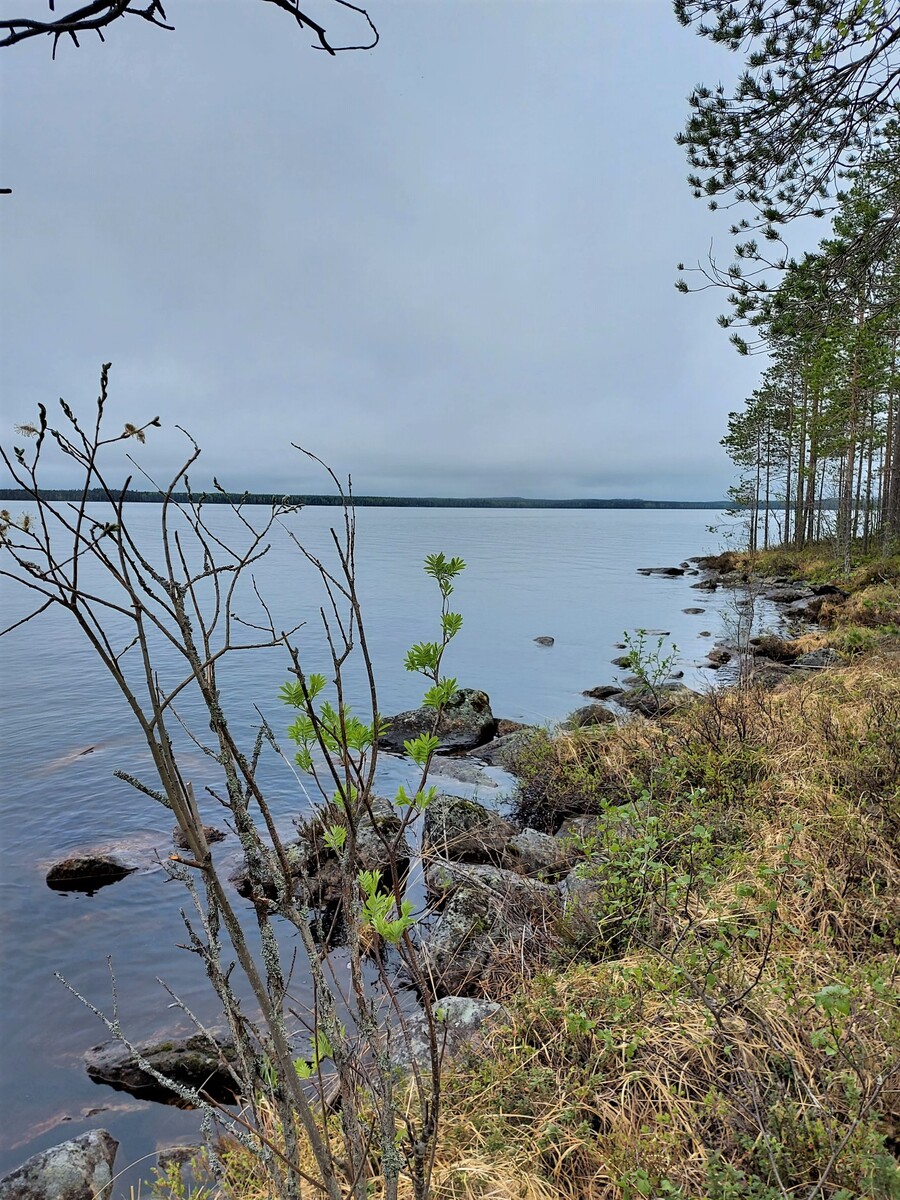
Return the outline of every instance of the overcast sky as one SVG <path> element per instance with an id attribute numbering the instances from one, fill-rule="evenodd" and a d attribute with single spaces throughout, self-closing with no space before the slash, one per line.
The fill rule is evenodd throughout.
<path id="1" fill-rule="evenodd" d="M 370 0 L 382 41 L 374 51 L 327 57 L 279 9 L 250 0 L 168 0 L 171 34 L 130 19 L 76 48 L 34 41 L 2 51 L 2 183 L 15 193 L 0 199 L 2 231 L 2 433 L 61 396 L 83 412 L 95 398 L 100 362 L 112 361 L 112 423 L 162 418 L 143 455 L 151 470 L 167 474 L 180 452 L 174 423 L 186 425 L 205 450 L 194 480 L 265 491 L 327 490 L 289 443 L 302 442 L 352 479 L 359 493 L 713 499 L 722 497 L 733 476 L 720 444 L 727 416 L 753 388 L 760 362 L 740 360 L 715 322 L 723 295 L 679 296 L 674 287 L 677 262 L 702 259 L 713 236 L 723 259 L 729 255 L 728 219 L 690 198 L 683 152 L 674 143 L 693 84 L 731 78 L 740 63 L 676 23 L 668 0 Z M 36 4 L 1 0 L 4 16 Z M 72 482 L 57 470 L 47 483 Z"/>

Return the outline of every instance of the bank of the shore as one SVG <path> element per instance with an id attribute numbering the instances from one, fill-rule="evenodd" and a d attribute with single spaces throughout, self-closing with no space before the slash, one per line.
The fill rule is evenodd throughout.
<path id="1" fill-rule="evenodd" d="M 899 1194 L 897 953 L 900 912 L 900 564 L 859 563 L 851 577 L 835 579 L 825 566 L 774 554 L 769 557 L 729 555 L 700 562 L 702 584 L 735 588 L 735 604 L 779 591 L 784 624 L 778 635 L 728 643 L 734 685 L 699 695 L 678 689 L 654 707 L 655 679 L 631 684 L 632 692 L 650 691 L 649 715 L 517 733 L 500 750 L 519 780 L 509 823 L 471 802 L 449 799 L 426 841 L 431 893 L 443 899 L 441 921 L 466 890 L 495 909 L 489 951 L 515 944 L 517 953 L 475 954 L 469 937 L 446 953 L 447 987 L 501 1004 L 468 1046 L 445 1062 L 443 1114 L 434 1178 L 435 1199 L 633 1200 L 634 1196 L 770 1200 L 792 1196 L 892 1200 Z M 231 1145 L 221 1195 L 246 1200 L 266 1193 L 251 1156 Z M 465 810 L 465 852 L 451 822 Z"/>
<path id="2" fill-rule="evenodd" d="M 897 1135 L 900 1021 L 896 999 L 900 870 L 900 645 L 896 564 L 861 564 L 853 577 L 835 582 L 799 559 L 730 556 L 702 563 L 707 581 L 752 593 L 781 586 L 786 608 L 790 583 L 822 599 L 803 615 L 786 612 L 787 635 L 733 648 L 751 665 L 731 688 L 716 689 L 645 718 L 536 732 L 518 744 L 510 763 L 520 780 L 512 811 L 519 824 L 537 824 L 579 863 L 567 878 L 568 899 L 521 954 L 483 975 L 474 989 L 503 1004 L 502 1015 L 479 1031 L 478 1042 L 446 1064 L 443 1118 L 434 1179 L 435 1197 L 631 1200 L 634 1196 L 771 1200 L 792 1196 L 887 1200 L 900 1194 Z M 226 1195 L 258 1195 L 252 1161 L 238 1151 L 230 1159 Z M 817 664 L 795 664 L 827 649 Z"/>

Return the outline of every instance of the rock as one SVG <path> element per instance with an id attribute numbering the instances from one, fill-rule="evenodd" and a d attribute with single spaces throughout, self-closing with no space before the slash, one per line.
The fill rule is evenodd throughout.
<path id="1" fill-rule="evenodd" d="M 516 750 L 527 742 L 529 734 L 533 731 L 530 727 L 524 727 L 519 731 L 498 737 L 482 746 L 467 752 L 470 756 L 486 763 L 491 766 L 496 766 L 509 771 L 514 771 Z"/>
<path id="2" fill-rule="evenodd" d="M 798 668 L 825 669 L 839 664 L 842 660 L 841 655 L 831 647 L 823 647 L 798 657 L 793 664 Z"/>
<path id="3" fill-rule="evenodd" d="M 428 775 L 430 781 L 432 776 L 447 777 L 472 786 L 494 789 L 500 785 L 475 763 L 459 757 L 447 757 L 439 758 L 435 755 L 430 765 Z M 468 752 L 477 756 L 477 750 Z M 493 745 L 500 739 L 496 739 L 489 745 Z"/>
<path id="4" fill-rule="evenodd" d="M 0 1200 L 112 1200 L 113 1169 L 118 1143 L 107 1130 L 95 1128 L 71 1140 L 32 1156 L 18 1168 L 0 1179 Z"/>
<path id="5" fill-rule="evenodd" d="M 711 631 L 705 630 L 699 632 L 697 636 L 705 638 L 713 636 L 712 635 Z"/>
<path id="6" fill-rule="evenodd" d="M 807 600 L 800 601 L 790 605 L 785 611 L 785 616 L 790 619 L 794 619 L 803 621 L 814 622 L 818 619 L 826 597 L 814 596 Z"/>
<path id="7" fill-rule="evenodd" d="M 523 964 L 540 961 L 553 941 L 552 924 L 561 913 L 561 899 L 556 889 L 514 872 L 487 866 L 466 866 L 455 862 L 431 863 L 426 870 L 426 884 L 430 892 L 445 897 L 439 916 L 423 936 L 420 949 L 426 973 L 431 975 L 436 995 L 470 996 L 488 993 L 498 984 L 509 979 L 511 971 L 521 971 Z"/>
<path id="8" fill-rule="evenodd" d="M 506 845 L 516 832 L 515 826 L 476 801 L 440 794 L 429 805 L 425 812 L 422 831 L 422 852 L 457 862 L 484 863 L 500 863 L 503 859 Z"/>
<path id="9" fill-rule="evenodd" d="M 555 639 L 551 636 L 544 635 L 533 638 L 534 642 L 540 646 L 549 647 L 554 645 Z"/>
<path id="10" fill-rule="evenodd" d="M 598 702 L 581 707 L 571 713 L 564 724 L 564 728 L 582 728 L 614 723 L 616 719 L 614 713 Z"/>
<path id="11" fill-rule="evenodd" d="M 809 598 L 813 594 L 810 589 L 805 588 L 789 587 L 779 586 L 768 591 L 763 594 L 763 599 L 786 604 Z"/>
<path id="12" fill-rule="evenodd" d="M 598 836 L 604 828 L 604 822 L 600 817 L 591 815 L 579 815 L 565 818 L 554 837 L 558 839 L 577 843 Z"/>
<path id="13" fill-rule="evenodd" d="M 292 875 L 303 883 L 310 906 L 321 911 L 323 918 L 321 926 L 332 937 L 339 931 L 343 884 L 341 869 L 337 853 L 325 844 L 325 833 L 332 824 L 339 823 L 324 814 L 309 823 L 297 823 L 300 836 L 296 845 L 296 856 L 291 862 Z M 404 836 L 397 840 L 402 820 L 388 800 L 377 796 L 373 801 L 371 814 L 363 813 L 358 817 L 355 871 L 380 871 L 386 889 L 390 884 L 392 865 L 401 879 L 407 875 L 411 853 L 409 845 Z"/>
<path id="14" fill-rule="evenodd" d="M 117 882 L 133 872 L 137 868 L 116 854 L 87 852 L 69 857 L 51 865 L 46 877 L 47 884 L 52 890 L 69 891 L 81 891 L 91 895 L 101 888 Z"/>
<path id="15" fill-rule="evenodd" d="M 809 590 L 816 596 L 821 597 L 838 597 L 845 599 L 848 597 L 849 593 L 834 584 L 824 583 L 825 584 L 811 585 Z"/>
<path id="16" fill-rule="evenodd" d="M 707 656 L 710 666 L 716 669 L 730 662 L 733 656 L 732 652 L 723 647 L 715 647 L 709 651 Z"/>
<path id="17" fill-rule="evenodd" d="M 704 613 L 706 610 L 700 607 L 688 607 L 682 610 L 685 614 L 692 615 L 698 615 Z"/>
<path id="18" fill-rule="evenodd" d="M 597 700 L 605 700 L 621 694 L 622 686 L 612 685 L 602 685 L 597 687 L 583 691 L 583 696 Z"/>
<path id="19" fill-rule="evenodd" d="M 750 681 L 764 688 L 774 689 L 787 680 L 793 677 L 795 673 L 792 667 L 786 664 L 774 662 L 761 658 L 754 661 L 750 670 Z"/>
<path id="20" fill-rule="evenodd" d="M 142 1099 L 180 1106 L 187 1102 L 175 1091 L 166 1087 L 142 1069 L 137 1060 L 142 1058 L 163 1075 L 182 1087 L 205 1091 L 218 1102 L 233 1103 L 237 1092 L 237 1085 L 226 1064 L 236 1061 L 236 1050 L 229 1037 L 220 1037 L 213 1046 L 206 1035 L 198 1033 L 189 1036 L 139 1045 L 134 1055 L 121 1041 L 110 1041 L 91 1048 L 84 1056 L 86 1071 L 93 1082 L 128 1092 Z"/>
<path id="21" fill-rule="evenodd" d="M 717 590 L 718 584 L 715 580 L 705 579 L 690 585 L 693 589 L 713 592 Z"/>
<path id="22" fill-rule="evenodd" d="M 617 703 L 633 711 L 637 711 L 648 717 L 653 717 L 667 714 L 684 704 L 698 698 L 698 693 L 680 683 L 664 683 L 653 689 L 643 686 L 633 688 L 622 694 Z"/>
<path id="23" fill-rule="evenodd" d="M 537 727 L 513 720 L 500 718 L 497 721 L 496 737 L 503 737 L 513 733 L 533 730 Z"/>
<path id="24" fill-rule="evenodd" d="M 446 996 L 433 1003 L 433 1017 L 437 1028 L 438 1044 L 444 1060 L 452 1058 L 463 1049 L 477 1043 L 477 1036 L 490 1020 L 505 1019 L 507 1011 L 497 1002 L 461 996 Z M 392 1063 L 403 1070 L 409 1070 L 414 1062 L 422 1068 L 430 1068 L 431 1060 L 428 1022 L 424 1010 L 406 1019 L 405 1029 L 395 1030 L 390 1056 Z"/>
<path id="25" fill-rule="evenodd" d="M 628 669 L 633 665 L 633 661 L 631 653 L 617 657 L 611 661 L 613 665 L 623 669 Z"/>
<path id="26" fill-rule="evenodd" d="M 734 568 L 735 556 L 733 552 L 726 551 L 716 555 L 698 556 L 691 559 L 699 568 L 707 570 L 721 572 L 730 571 Z"/>
<path id="27" fill-rule="evenodd" d="M 495 736 L 497 723 L 491 711 L 489 698 L 484 692 L 471 689 L 461 689 L 455 693 L 444 709 L 437 732 L 439 742 L 438 753 L 451 753 L 470 749 L 486 742 Z M 390 719 L 389 727 L 378 739 L 379 749 L 405 754 L 404 742 L 431 731 L 434 723 L 434 710 L 425 707 L 398 714 Z"/>
<path id="28" fill-rule="evenodd" d="M 772 634 L 765 634 L 761 636 L 752 638 L 750 642 L 750 652 L 756 656 L 762 656 L 775 662 L 784 663 L 792 663 L 799 657 L 800 651 L 794 643 Z"/>
<path id="29" fill-rule="evenodd" d="M 226 832 L 212 826 L 203 824 L 202 828 L 208 844 L 213 844 L 224 840 L 227 836 Z M 174 844 L 181 849 L 188 850 L 188 844 L 187 839 L 179 826 L 173 828 L 172 836 Z"/>
<path id="30" fill-rule="evenodd" d="M 668 678 L 669 680 L 674 681 L 678 680 L 683 679 L 684 675 L 684 671 L 680 669 L 678 670 L 672 671 Z"/>
<path id="31" fill-rule="evenodd" d="M 529 876 L 539 876 L 553 880 L 569 870 L 576 855 L 557 838 L 527 827 L 509 840 L 505 848 L 503 858 L 503 866 Z"/>
<path id="32" fill-rule="evenodd" d="M 323 941 L 338 940 L 341 931 L 342 885 L 341 872 L 337 854 L 325 844 L 325 833 L 330 826 L 343 823 L 340 812 L 336 811 L 307 822 L 298 822 L 299 838 L 284 847 L 292 879 L 308 905 L 321 913 L 316 928 Z M 359 816 L 357 827 L 356 870 L 380 870 L 385 881 L 391 877 L 391 858 L 401 879 L 407 873 L 411 851 L 404 837 L 396 841 L 402 821 L 391 804 L 383 798 L 375 797 L 372 806 L 372 817 L 364 813 Z M 278 893 L 274 884 L 281 867 L 273 851 L 268 851 L 265 879 L 253 878 L 245 862 L 229 877 L 241 896 L 251 898 L 256 895 L 274 899 Z"/>
<path id="33" fill-rule="evenodd" d="M 644 568 L 639 568 L 638 573 L 647 576 L 654 575 L 668 577 L 674 577 L 683 576 L 686 568 L 682 566 L 677 567 L 666 567 Z"/>

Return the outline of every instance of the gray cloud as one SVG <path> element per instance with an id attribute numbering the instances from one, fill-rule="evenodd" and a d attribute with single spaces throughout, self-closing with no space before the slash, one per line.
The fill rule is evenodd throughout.
<path id="1" fill-rule="evenodd" d="M 2 368 L 5 422 L 27 419 L 38 401 L 91 402 L 101 361 L 112 359 L 114 419 L 137 420 L 159 413 L 166 427 L 145 450 L 152 471 L 169 470 L 178 449 L 175 421 L 187 425 L 205 450 L 197 482 L 216 473 L 229 487 L 300 491 L 323 486 L 289 444 L 300 440 L 353 478 L 360 493 L 719 498 L 729 483 L 730 469 L 718 444 L 727 416 L 754 384 L 757 366 L 738 359 L 713 321 L 723 296 L 680 297 L 673 288 L 676 261 L 702 257 L 715 228 L 727 253 L 727 228 L 688 196 L 683 155 L 673 143 L 691 86 L 736 65 L 675 23 L 666 0 L 609 0 L 603 3 L 471 2 L 372 6 L 383 40 L 376 52 L 330 59 L 313 51 L 277 11 L 253 3 L 171 2 L 174 35 L 132 24 L 111 31 L 106 46 L 61 47 L 55 64 L 36 41 L 4 52 L 3 181 L 16 190 L 2 205 L 4 275 Z"/>

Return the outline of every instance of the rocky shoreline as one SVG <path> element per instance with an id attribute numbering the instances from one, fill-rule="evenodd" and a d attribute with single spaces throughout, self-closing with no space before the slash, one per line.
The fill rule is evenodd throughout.
<path id="1" fill-rule="evenodd" d="M 451 1053 L 477 1035 L 484 1022 L 503 1014 L 502 1001 L 511 977 L 543 960 L 557 942 L 557 930 L 589 919 L 593 887 L 585 868 L 593 835 L 601 823 L 596 801 L 559 809 L 540 827 L 505 816 L 481 800 L 439 793 L 420 822 L 420 846 L 406 845 L 394 868 L 406 876 L 420 866 L 430 916 L 420 927 L 419 942 Z M 812 584 L 782 576 L 752 576 L 734 566 L 734 555 L 693 558 L 675 567 L 640 568 L 640 575 L 696 579 L 689 587 L 703 593 L 732 588 L 744 636 L 713 643 L 703 665 L 713 674 L 727 668 L 727 678 L 777 690 L 788 680 L 826 669 L 842 661 L 834 649 L 810 644 L 810 637 L 848 595 L 832 584 Z M 501 768 L 515 776 L 521 754 L 539 730 L 495 718 L 485 692 L 463 688 L 453 698 L 438 730 L 440 742 L 434 773 L 485 788 L 498 786 L 481 766 Z M 0 1181 L 0 1200 L 77 1200 L 109 1197 L 116 1142 L 105 1130 L 91 1130 L 74 1140 L 37 1155 Z M 208 1079 L 229 1057 L 227 1037 L 214 1048 L 195 1036 L 140 1046 L 132 1056 L 117 1042 L 92 1048 L 85 1056 L 86 1069 L 93 1081 L 161 1102 L 179 1103 L 138 1066 L 139 1057 L 188 1088 Z M 649 683 L 639 674 L 584 690 L 589 703 L 572 712 L 555 737 L 627 720 L 661 720 L 701 696 L 672 675 Z M 300 823 L 298 838 L 287 847 L 292 872 L 310 888 L 311 903 L 323 914 L 322 926 L 338 927 L 336 864 L 315 821 Z M 107 852 L 79 855 L 52 865 L 46 877 L 50 888 L 90 891 L 125 878 L 139 867 L 127 856 Z M 383 831 L 398 819 L 385 801 L 360 833 L 360 870 L 385 869 Z M 434 713 L 424 709 L 397 714 L 378 746 L 387 753 L 403 753 L 403 743 L 429 727 Z M 778 606 L 786 636 L 752 632 L 753 609 L 759 598 Z M 231 879 L 239 894 L 252 897 L 255 884 L 240 870 Z M 407 1065 L 417 1050 L 398 1046 L 397 1065 Z M 611 664 L 624 670 L 639 666 L 628 653 Z M 227 1070 L 222 1072 L 221 1100 L 230 1101 Z M 705 610 L 696 604 L 683 610 L 699 617 Z M 210 828 L 210 842 L 226 836 Z"/>

